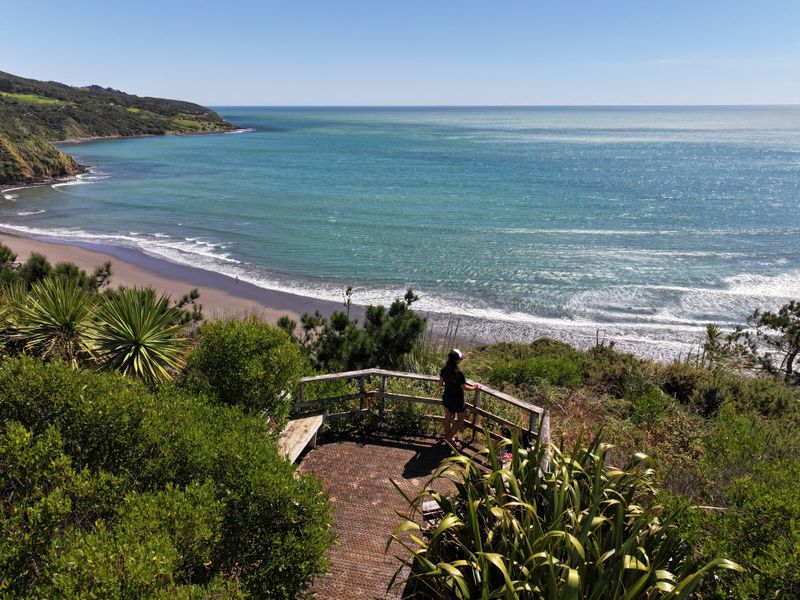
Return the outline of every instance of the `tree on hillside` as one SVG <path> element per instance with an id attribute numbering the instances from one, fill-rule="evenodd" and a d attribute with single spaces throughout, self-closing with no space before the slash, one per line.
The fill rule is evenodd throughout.
<path id="1" fill-rule="evenodd" d="M 278 324 L 293 336 L 296 341 L 301 344 L 317 367 L 326 371 L 351 370 L 376 367 L 395 368 L 400 366 L 401 359 L 409 352 L 425 330 L 426 320 L 415 313 L 410 306 L 420 298 L 409 288 L 402 299 L 396 299 L 387 310 L 385 306 L 367 306 L 363 327 L 359 327 L 358 320 L 349 317 L 350 294 L 345 293 L 345 305 L 347 312 L 335 311 L 328 320 L 318 312 L 303 314 L 301 318 L 302 338 L 294 335 L 296 324 L 287 317 L 281 319 Z"/>
<path id="2" fill-rule="evenodd" d="M 747 368 L 756 368 L 768 373 L 782 376 L 785 380 L 800 384 L 800 378 L 795 371 L 795 362 L 800 351 L 800 301 L 792 300 L 775 312 L 756 309 L 747 319 L 747 326 L 737 326 L 733 332 L 723 336 L 718 327 L 712 325 L 707 328 L 704 350 L 708 359 L 713 363 L 729 362 L 733 359 L 740 365 Z"/>

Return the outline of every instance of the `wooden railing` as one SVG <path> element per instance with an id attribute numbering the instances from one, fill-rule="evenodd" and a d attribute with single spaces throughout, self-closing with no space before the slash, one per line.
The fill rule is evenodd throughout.
<path id="1" fill-rule="evenodd" d="M 369 369 L 306 377 L 300 380 L 299 401 L 293 406 L 296 414 L 321 414 L 324 419 L 367 413 L 370 409 L 368 401 L 372 400 L 377 401 L 377 407 L 380 412 L 391 410 L 386 404 L 409 402 L 441 406 L 441 399 L 437 397 L 420 396 L 387 391 L 387 379 L 399 379 L 438 384 L 439 380 L 437 376 L 385 370 L 375 368 Z M 550 441 L 549 414 L 542 408 L 481 384 L 479 389 L 474 391 L 471 398 L 467 403 L 468 415 L 464 424 L 474 430 L 480 428 L 480 419 L 483 418 L 504 427 L 531 435 L 541 432 L 542 441 Z M 353 380 L 357 382 L 358 392 L 337 396 L 309 399 L 307 391 L 309 385 L 337 380 Z M 510 412 L 520 415 L 522 423 L 512 421 L 491 411 L 485 401 L 485 397 L 493 398 L 515 409 Z M 333 403 L 358 400 L 358 408 L 333 414 L 329 409 Z M 426 419 L 443 420 L 442 412 L 438 414 L 422 414 Z M 367 386 L 367 380 L 379 379 L 379 387 Z M 477 383 L 468 379 L 469 384 Z M 486 427 L 491 431 L 495 431 L 492 427 Z"/>

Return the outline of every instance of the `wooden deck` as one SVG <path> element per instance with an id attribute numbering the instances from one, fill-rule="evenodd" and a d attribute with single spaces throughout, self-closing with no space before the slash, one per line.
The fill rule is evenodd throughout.
<path id="1" fill-rule="evenodd" d="M 385 553 L 387 540 L 401 521 L 396 512 L 404 512 L 408 508 L 402 496 L 392 484 L 392 479 L 407 494 L 413 496 L 420 492 L 443 459 L 451 455 L 451 449 L 439 439 L 430 437 L 402 438 L 327 433 L 321 436 L 319 445 L 305 456 L 298 467 L 301 472 L 311 472 L 320 478 L 329 494 L 334 513 L 334 527 L 339 539 L 329 555 L 332 562 L 330 573 L 315 579 L 311 591 L 318 600 L 396 600 L 407 597 L 402 585 L 386 590 L 400 563 L 397 556 L 406 555 L 400 545 L 394 544 Z M 447 481 L 439 481 L 435 487 L 442 492 L 450 491 Z"/>

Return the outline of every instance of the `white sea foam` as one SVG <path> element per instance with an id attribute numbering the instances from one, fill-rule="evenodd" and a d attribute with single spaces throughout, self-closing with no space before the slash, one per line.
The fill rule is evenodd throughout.
<path id="1" fill-rule="evenodd" d="M 40 214 L 44 213 L 47 211 L 44 209 L 37 209 L 39 210 L 21 211 L 16 214 L 19 216 L 28 216 Z"/>
<path id="2" fill-rule="evenodd" d="M 414 307 L 430 316 L 432 322 L 441 322 L 451 315 L 463 320 L 463 337 L 477 341 L 527 339 L 546 335 L 584 346 L 593 343 L 599 333 L 606 339 L 614 339 L 625 349 L 656 358 L 668 358 L 691 348 L 701 334 L 705 323 L 714 320 L 724 324 L 758 306 L 773 308 L 787 298 L 800 296 L 800 270 L 772 276 L 742 274 L 724 279 L 720 288 L 673 285 L 609 285 L 579 292 L 571 296 L 562 307 L 563 316 L 546 316 L 520 310 L 505 310 L 491 306 L 477 298 L 440 295 L 422 290 L 422 299 Z M 201 237 L 174 238 L 162 232 L 117 234 L 94 233 L 77 228 L 42 228 L 13 224 L 0 224 L 0 229 L 31 236 L 134 247 L 148 254 L 180 264 L 203 269 L 238 279 L 265 289 L 296 294 L 320 300 L 341 302 L 342 285 L 328 282 L 292 280 L 240 261 L 225 251 L 229 243 Z M 403 295 L 404 288 L 356 288 L 355 300 L 359 305 L 386 304 Z M 570 275 L 554 271 L 552 275 Z"/>
<path id="3" fill-rule="evenodd" d="M 51 238 L 72 241 L 117 245 L 137 248 L 148 254 L 164 258 L 178 263 L 217 271 L 220 262 L 234 264 L 240 263 L 228 254 L 215 251 L 222 244 L 198 240 L 191 242 L 174 240 L 164 234 L 139 234 L 132 232 L 127 235 L 121 234 L 107 234 L 90 232 L 77 228 L 56 228 L 48 229 L 12 224 L 0 224 L 0 229 L 29 236 Z"/>
<path id="4" fill-rule="evenodd" d="M 728 287 L 728 292 L 735 295 L 781 299 L 800 298 L 800 269 L 772 276 L 749 274 L 743 274 L 730 277 L 724 280 Z"/>
<path id="5" fill-rule="evenodd" d="M 226 135 L 239 134 L 247 133 L 257 131 L 253 128 L 239 128 L 241 129 L 236 129 L 231 131 L 225 132 Z"/>
<path id="6" fill-rule="evenodd" d="M 17 199 L 19 195 L 15 194 L 5 193 L 4 192 L 3 197 L 6 200 L 13 201 Z"/>
<path id="7" fill-rule="evenodd" d="M 67 187 L 72 186 L 86 184 L 91 184 L 94 182 L 85 180 L 77 179 L 53 184 L 52 183 L 51 188 L 56 189 L 63 187 Z"/>

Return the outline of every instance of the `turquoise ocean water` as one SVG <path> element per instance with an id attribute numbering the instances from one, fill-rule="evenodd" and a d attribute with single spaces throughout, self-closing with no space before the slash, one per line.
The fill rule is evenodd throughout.
<path id="1" fill-rule="evenodd" d="M 63 146 L 93 171 L 76 181 L 47 188 L 13 191 L 0 198 L 0 229 L 20 234 L 135 247 L 166 259 L 221 272 L 267 287 L 337 301 L 346 285 L 355 286 L 357 303 L 386 302 L 410 285 L 421 294 L 420 308 L 434 315 L 458 315 L 464 337 L 530 339 L 543 333 L 586 344 L 599 334 L 646 355 L 685 351 L 707 322 L 738 323 L 754 307 L 775 307 L 790 298 L 800 298 L 800 108 L 349 108 L 219 108 L 221 115 L 249 130 L 221 135 L 113 140 Z"/>

